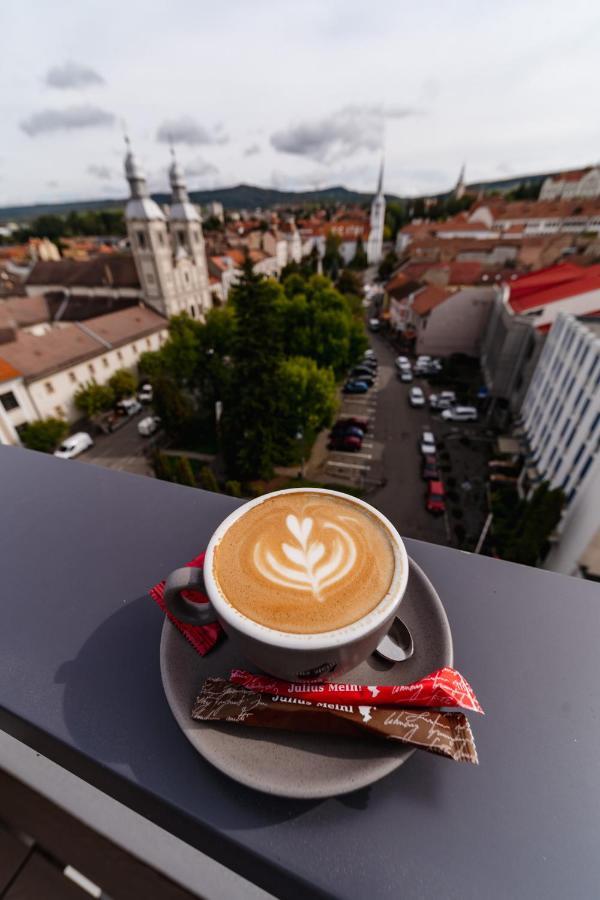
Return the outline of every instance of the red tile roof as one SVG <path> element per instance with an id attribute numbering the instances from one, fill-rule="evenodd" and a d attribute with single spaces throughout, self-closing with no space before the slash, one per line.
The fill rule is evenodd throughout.
<path id="1" fill-rule="evenodd" d="M 16 369 L 12 364 L 0 357 L 0 383 L 14 379 L 21 376 L 21 372 Z"/>
<path id="2" fill-rule="evenodd" d="M 513 311 L 518 314 L 533 310 L 554 302 L 600 289 L 600 265 L 594 265 L 584 268 L 568 263 L 561 263 L 520 277 L 510 283 L 509 305 Z"/>
<path id="3" fill-rule="evenodd" d="M 59 261 L 37 261 L 27 279 L 27 285 L 49 285 L 58 287 L 71 286 L 129 288 L 141 288 L 133 256 L 127 253 L 116 253 L 102 257 L 97 257 L 84 261 L 64 259 Z"/>
<path id="4" fill-rule="evenodd" d="M 455 292 L 451 290 L 433 285 L 428 285 L 416 295 L 412 305 L 413 311 L 419 315 L 425 315 L 444 302 Z"/>

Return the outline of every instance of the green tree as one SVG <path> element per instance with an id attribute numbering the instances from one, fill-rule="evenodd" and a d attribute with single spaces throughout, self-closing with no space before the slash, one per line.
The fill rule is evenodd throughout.
<path id="1" fill-rule="evenodd" d="M 177 457 L 175 465 L 175 475 L 178 483 L 185 486 L 196 487 L 196 481 L 189 459 L 186 457 Z"/>
<path id="2" fill-rule="evenodd" d="M 378 275 L 381 280 L 385 280 L 390 277 L 398 265 L 398 259 L 394 251 L 389 251 L 380 263 L 378 269 Z"/>
<path id="3" fill-rule="evenodd" d="M 233 480 L 228 480 L 225 484 L 225 492 L 229 495 L 237 498 L 241 498 L 242 494 L 241 485 L 239 481 Z"/>
<path id="4" fill-rule="evenodd" d="M 326 237 L 325 252 L 322 259 L 323 271 L 335 279 L 342 264 L 342 260 L 339 250 L 341 243 L 340 237 L 333 232 L 329 232 Z"/>
<path id="5" fill-rule="evenodd" d="M 298 431 L 307 432 L 316 432 L 331 422 L 336 406 L 336 390 L 334 374 L 330 368 L 319 368 L 313 359 L 302 357 L 292 357 L 281 361 L 278 373 L 278 388 L 277 397 L 279 408 L 277 415 L 278 432 L 278 446 L 284 463 L 286 453 L 297 438 Z"/>
<path id="6" fill-rule="evenodd" d="M 561 489 L 550 489 L 548 482 L 543 482 L 535 491 L 530 500 L 521 500 L 514 489 L 496 489 L 492 497 L 492 511 L 494 516 L 492 528 L 499 555 L 504 559 L 532 566 L 536 565 L 547 551 L 548 538 L 560 520 L 565 497 Z"/>
<path id="7" fill-rule="evenodd" d="M 336 286 L 339 291 L 343 294 L 358 296 L 362 293 L 361 286 L 359 279 L 351 269 L 347 268 L 343 269 L 337 280 Z"/>
<path id="8" fill-rule="evenodd" d="M 362 271 L 368 267 L 368 260 L 362 239 L 358 239 L 357 245 L 355 254 L 349 265 L 351 269 Z"/>
<path id="9" fill-rule="evenodd" d="M 150 462 L 156 478 L 161 480 L 168 481 L 172 481 L 172 476 L 170 464 L 170 459 L 156 448 L 155 447 L 150 458 Z"/>
<path id="10" fill-rule="evenodd" d="M 203 466 L 200 472 L 200 487 L 205 490 L 217 493 L 219 493 L 219 489 L 217 481 L 213 471 L 209 466 Z"/>
<path id="11" fill-rule="evenodd" d="M 165 374 L 156 378 L 153 383 L 153 403 L 156 413 L 161 419 L 164 430 L 171 436 L 177 436 L 183 433 L 190 425 L 194 415 L 194 407 L 189 397 L 170 375 Z"/>
<path id="12" fill-rule="evenodd" d="M 115 401 L 115 396 L 112 388 L 108 385 L 100 385 L 95 382 L 89 382 L 78 390 L 74 397 L 75 406 L 88 417 L 92 417 L 101 412 L 111 409 Z"/>
<path id="13" fill-rule="evenodd" d="M 112 390 L 116 401 L 134 394 L 137 386 L 137 380 L 133 373 L 126 369 L 122 368 L 115 371 L 109 379 L 108 384 Z"/>
<path id="14" fill-rule="evenodd" d="M 48 453 L 52 453 L 68 434 L 69 428 L 67 424 L 64 420 L 50 417 L 45 419 L 26 424 L 20 431 L 20 438 L 23 444 L 29 449 Z"/>
<path id="15" fill-rule="evenodd" d="M 282 287 L 253 273 L 251 264 L 247 261 L 240 281 L 232 292 L 230 302 L 235 312 L 235 325 L 232 350 L 232 373 L 224 403 L 222 426 L 224 445 L 230 469 L 245 479 L 270 476 L 276 454 L 275 438 L 277 402 L 277 375 L 283 350 L 280 308 L 284 296 Z"/>

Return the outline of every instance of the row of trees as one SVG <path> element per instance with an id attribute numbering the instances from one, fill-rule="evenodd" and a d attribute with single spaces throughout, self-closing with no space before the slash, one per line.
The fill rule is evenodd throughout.
<path id="1" fill-rule="evenodd" d="M 359 297 L 341 294 L 326 276 L 291 274 L 281 284 L 258 276 L 247 263 L 240 283 L 233 289 L 227 307 L 210 311 L 204 324 L 183 315 L 171 319 L 169 341 L 158 351 L 141 355 L 140 370 L 153 382 L 156 411 L 168 433 L 190 445 L 217 429 L 216 410 L 223 410 L 217 426 L 228 471 L 232 476 L 243 480 L 270 475 L 275 464 L 288 464 L 294 457 L 300 434 L 315 432 L 330 422 L 336 406 L 335 383 L 367 347 Z"/>
<path id="2" fill-rule="evenodd" d="M 548 538 L 560 520 L 565 498 L 562 489 L 550 489 L 549 484 L 545 481 L 535 491 L 529 500 L 521 499 L 512 486 L 497 485 L 492 495 L 493 539 L 500 558 L 519 563 L 534 566 L 546 555 L 548 548 Z"/>
<path id="3" fill-rule="evenodd" d="M 10 242 L 23 242 L 32 237 L 48 238 L 56 243 L 62 237 L 91 236 L 124 236 L 126 232 L 124 213 L 122 209 L 104 209 L 100 210 L 72 211 L 64 215 L 52 214 L 48 213 L 38 216 L 26 227 L 20 229 L 11 236 Z"/>

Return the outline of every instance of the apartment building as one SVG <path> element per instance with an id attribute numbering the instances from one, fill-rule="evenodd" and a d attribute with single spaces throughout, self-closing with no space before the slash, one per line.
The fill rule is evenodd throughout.
<path id="1" fill-rule="evenodd" d="M 578 574 L 583 556 L 600 529 L 600 317 L 579 317 L 561 312 L 549 333 L 523 403 L 522 420 L 533 463 L 540 479 L 548 481 L 552 487 L 559 487 L 565 492 L 566 506 L 558 531 L 558 538 L 551 550 L 545 564 L 547 568 L 567 574 Z"/>

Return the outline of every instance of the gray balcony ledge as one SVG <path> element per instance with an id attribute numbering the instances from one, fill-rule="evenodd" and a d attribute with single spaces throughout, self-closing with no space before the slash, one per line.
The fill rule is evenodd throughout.
<path id="1" fill-rule="evenodd" d="M 0 729 L 206 856 L 278 897 L 407 898 L 596 897 L 600 871 L 597 837 L 600 832 L 598 649 L 600 642 L 600 594 L 595 584 L 410 540 L 407 549 L 439 589 L 453 629 L 456 665 L 472 683 L 487 713 L 473 721 L 481 765 L 477 768 L 418 753 L 392 775 L 355 795 L 319 802 L 290 801 L 262 795 L 235 784 L 199 757 L 180 732 L 164 699 L 159 670 L 160 610 L 145 596 L 148 587 L 203 548 L 215 525 L 240 501 L 14 448 L 0 447 L 0 545 L 2 589 Z"/>

